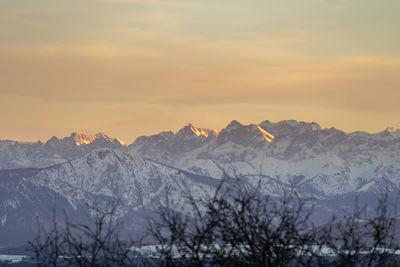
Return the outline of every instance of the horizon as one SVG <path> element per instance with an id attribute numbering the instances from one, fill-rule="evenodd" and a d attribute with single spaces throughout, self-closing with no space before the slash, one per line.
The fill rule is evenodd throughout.
<path id="1" fill-rule="evenodd" d="M 233 118 L 247 124 L 268 119 L 278 121 L 293 118 L 303 121 L 316 121 L 348 132 L 357 131 L 378 132 L 389 126 L 400 127 L 400 33 L 398 29 L 400 4 L 399 0 L 323 0 L 273 1 L 158 0 L 2 0 L 0 4 L 0 110 L 2 121 L 0 128 L 0 139 L 43 140 L 52 135 L 61 136 L 73 132 L 95 132 L 102 131 L 130 142 L 136 137 L 169 129 L 177 129 L 189 121 L 212 128 L 220 128 Z"/>
<path id="2" fill-rule="evenodd" d="M 342 131 L 347 134 L 358 132 L 364 132 L 370 134 L 376 134 L 392 128 L 398 131 L 400 128 L 393 126 L 386 126 L 385 128 L 375 132 L 371 132 L 358 129 L 353 131 L 346 131 L 337 127 L 333 125 L 325 125 L 315 121 L 305 121 L 293 119 L 281 120 L 277 121 L 267 120 L 263 120 L 258 123 L 244 123 L 238 120 L 233 119 L 222 127 L 216 128 L 207 127 L 199 126 L 193 123 L 189 122 L 178 128 L 174 130 L 172 129 L 164 129 L 158 132 L 145 134 L 133 137 L 132 141 L 128 141 L 124 139 L 119 136 L 111 135 L 104 131 L 87 132 L 77 131 L 73 131 L 69 133 L 65 133 L 64 135 L 51 135 L 51 133 L 47 139 L 34 139 L 20 140 L 11 138 L 1 139 L 0 137 L 0 141 L 6 141 L 29 142 L 39 142 L 45 143 L 54 137 L 61 139 L 72 136 L 73 134 L 94 136 L 99 134 L 103 134 L 110 138 L 114 138 L 122 141 L 125 145 L 129 145 L 135 142 L 138 137 L 145 136 L 150 136 L 159 134 L 162 132 L 169 131 L 175 134 L 180 130 L 187 126 L 193 125 L 196 128 L 211 130 L 214 130 L 218 132 L 227 127 L 231 122 L 236 121 L 245 126 L 253 124 L 254 125 L 258 125 L 265 121 L 269 121 L 272 123 L 277 123 L 285 121 L 295 121 L 299 123 L 306 123 L 310 124 L 314 123 L 319 125 L 323 130 L 333 128 Z"/>

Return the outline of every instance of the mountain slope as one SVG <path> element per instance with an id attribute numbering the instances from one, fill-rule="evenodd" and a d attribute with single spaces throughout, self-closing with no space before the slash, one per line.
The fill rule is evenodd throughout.
<path id="1" fill-rule="evenodd" d="M 183 171 L 149 160 L 138 157 L 134 157 L 124 152 L 107 149 L 96 150 L 77 159 L 43 169 L 29 169 L 7 170 L 0 171 L 0 245 L 16 245 L 24 243 L 32 237 L 32 231 L 36 216 L 46 225 L 51 225 L 51 216 L 54 207 L 58 208 L 58 214 L 63 214 L 63 210 L 67 211 L 70 216 L 78 220 L 84 220 L 88 211 L 86 207 L 112 199 L 117 199 L 121 202 L 117 213 L 126 223 L 129 229 L 133 232 L 142 233 L 146 226 L 146 216 L 156 211 L 165 199 L 165 187 L 175 196 L 171 198 L 180 210 L 185 209 L 185 202 L 180 193 L 182 188 L 194 189 L 194 194 L 200 197 L 211 192 L 218 182 L 216 179 L 201 176 Z"/>

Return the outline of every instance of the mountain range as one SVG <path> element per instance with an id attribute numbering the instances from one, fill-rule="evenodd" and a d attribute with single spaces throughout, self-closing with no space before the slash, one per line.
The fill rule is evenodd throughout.
<path id="1" fill-rule="evenodd" d="M 54 136 L 45 143 L 39 142 L 22 142 L 7 140 L 0 140 L 0 169 L 10 169 L 30 167 L 38 167 L 36 168 L 46 167 L 65 162 L 68 160 L 80 157 L 96 149 L 103 148 L 119 149 L 127 146 L 119 138 L 112 138 L 102 133 L 98 133 L 94 135 L 81 134 L 77 133 L 72 133 L 71 136 L 60 139 Z"/>
<path id="2" fill-rule="evenodd" d="M 333 128 L 325 128 L 317 123 L 288 120 L 277 122 L 264 121 L 259 124 L 244 125 L 234 120 L 220 131 L 187 125 L 177 132 L 166 131 L 155 135 L 138 137 L 131 145 L 126 145 L 120 140 L 103 134 L 89 135 L 74 133 L 62 139 L 53 137 L 45 143 L 40 142 L 32 143 L 12 141 L 0 141 L 0 246 L 5 246 L 21 244 L 31 237 L 35 217 L 39 218 L 50 224 L 52 206 L 67 210 L 75 218 L 84 217 L 88 205 L 98 200 L 116 197 L 121 199 L 122 204 L 118 214 L 127 222 L 133 232 L 143 231 L 147 218 L 163 204 L 166 187 L 172 195 L 175 207 L 181 211 L 188 212 L 182 193 L 185 189 L 200 198 L 213 192 L 222 177 L 240 178 L 250 185 L 259 187 L 263 193 L 277 197 L 281 196 L 286 189 L 295 187 L 301 195 L 310 199 L 317 204 L 316 220 L 335 214 L 349 211 L 356 195 L 371 209 L 373 197 L 388 191 L 396 196 L 400 190 L 400 130 L 390 127 L 379 133 L 355 132 L 349 133 Z"/>

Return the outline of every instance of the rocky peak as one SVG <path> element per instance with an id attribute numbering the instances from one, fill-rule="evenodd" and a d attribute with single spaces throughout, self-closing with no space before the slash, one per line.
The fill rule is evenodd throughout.
<path id="1" fill-rule="evenodd" d="M 261 143 L 265 141 L 270 143 L 274 138 L 274 136 L 263 129 L 259 126 L 254 124 L 244 125 L 235 120 L 234 120 L 225 128 L 221 131 L 217 139 L 218 144 L 222 144 L 229 141 L 245 146 L 250 145 L 255 145 Z"/>
<path id="2" fill-rule="evenodd" d="M 104 133 L 100 132 L 94 135 L 85 134 L 73 132 L 69 138 L 70 139 L 78 146 L 80 146 L 84 144 L 89 144 L 97 140 L 100 140 L 108 142 L 115 144 L 119 144 L 124 146 L 125 144 L 121 139 L 115 138 L 110 137 Z"/>
<path id="3" fill-rule="evenodd" d="M 213 129 L 207 128 L 202 128 L 196 127 L 192 124 L 190 123 L 177 132 L 177 136 L 185 137 L 186 136 L 202 136 L 207 137 L 210 135 L 218 136 L 218 131 Z"/>

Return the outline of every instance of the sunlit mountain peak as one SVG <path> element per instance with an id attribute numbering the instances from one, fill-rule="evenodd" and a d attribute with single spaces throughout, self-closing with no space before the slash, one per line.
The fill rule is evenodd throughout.
<path id="1" fill-rule="evenodd" d="M 400 129 L 393 127 L 387 127 L 386 130 L 387 132 L 394 133 L 400 131 Z"/>
<path id="2" fill-rule="evenodd" d="M 104 133 L 102 132 L 100 132 L 94 135 L 79 133 L 78 133 L 75 132 L 71 134 L 71 137 L 77 146 L 79 146 L 85 144 L 89 144 L 96 140 L 101 139 L 106 140 L 112 143 L 118 142 L 122 145 L 125 145 L 125 143 L 121 140 L 117 138 L 114 138 L 110 137 Z"/>
<path id="3" fill-rule="evenodd" d="M 189 130 L 198 136 L 203 136 L 207 137 L 211 134 L 218 136 L 219 132 L 218 130 L 207 128 L 203 128 L 195 127 L 193 124 L 189 123 L 185 128 L 187 127 L 188 129 Z"/>
<path id="4" fill-rule="evenodd" d="M 311 125 L 313 131 L 316 131 L 325 129 L 326 128 L 322 125 L 315 122 L 312 122 Z"/>

